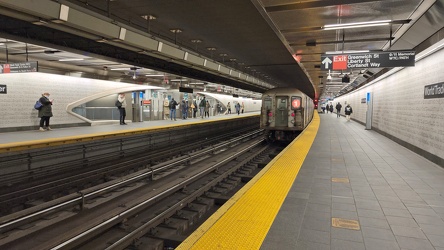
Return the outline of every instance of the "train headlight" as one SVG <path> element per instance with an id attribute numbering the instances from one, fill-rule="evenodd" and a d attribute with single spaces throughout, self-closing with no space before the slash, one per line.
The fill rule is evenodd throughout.
<path id="1" fill-rule="evenodd" d="M 274 116 L 273 115 L 272 112 L 269 112 L 268 115 L 270 117 Z"/>

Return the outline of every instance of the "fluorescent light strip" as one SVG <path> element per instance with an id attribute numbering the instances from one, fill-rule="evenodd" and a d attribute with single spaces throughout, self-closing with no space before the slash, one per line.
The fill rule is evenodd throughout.
<path id="1" fill-rule="evenodd" d="M 371 51 L 367 50 L 350 50 L 348 51 L 328 51 L 324 53 L 327 54 L 343 54 L 358 53 L 367 53 Z"/>
<path id="2" fill-rule="evenodd" d="M 112 68 L 109 70 L 130 70 L 130 68 L 128 67 L 126 68 Z"/>
<path id="3" fill-rule="evenodd" d="M 166 75 L 161 74 L 157 74 L 149 75 L 151 74 L 147 74 L 144 76 L 153 77 L 163 77 Z"/>
<path id="4" fill-rule="evenodd" d="M 59 59 L 58 61 L 64 62 L 67 61 L 81 61 L 85 59 L 82 58 L 68 58 L 64 59 Z"/>
<path id="5" fill-rule="evenodd" d="M 381 26 L 388 25 L 393 21 L 391 20 L 381 20 L 381 21 L 361 22 L 354 23 L 336 24 L 332 24 L 326 25 L 321 29 L 325 30 L 333 30 L 342 29 L 357 28 L 364 27 Z"/>

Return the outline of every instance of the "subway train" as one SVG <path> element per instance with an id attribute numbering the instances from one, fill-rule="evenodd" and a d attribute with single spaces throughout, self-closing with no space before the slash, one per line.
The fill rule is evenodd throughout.
<path id="1" fill-rule="evenodd" d="M 297 137 L 301 131 L 305 129 L 311 121 L 313 117 L 315 106 L 313 100 L 302 92 L 296 88 L 275 88 L 266 91 L 262 96 L 262 102 L 260 120 L 260 127 L 265 130 L 265 136 L 268 142 L 281 141 L 291 141 Z"/>

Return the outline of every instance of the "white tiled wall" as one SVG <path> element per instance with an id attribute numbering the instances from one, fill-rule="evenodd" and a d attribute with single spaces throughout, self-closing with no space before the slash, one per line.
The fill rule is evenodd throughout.
<path id="1" fill-rule="evenodd" d="M 120 88 L 129 85 L 124 83 L 106 81 L 49 74 L 43 73 L 22 73 L 20 74 L 0 74 L 0 81 L 2 85 L 7 85 L 7 94 L 0 94 L 0 114 L 2 118 L 0 121 L 0 128 L 19 127 L 38 126 L 40 120 L 37 116 L 39 112 L 33 108 L 36 101 L 40 98 L 42 93 L 47 92 L 51 94 L 50 98 L 54 99 L 53 106 L 53 116 L 51 119 L 51 124 L 62 124 L 83 123 L 84 121 L 70 115 L 65 111 L 68 104 L 93 94 L 99 93 L 106 90 Z"/>
<path id="2" fill-rule="evenodd" d="M 430 99 L 424 99 L 424 86 L 444 81 L 444 50 L 441 50 L 417 62 L 415 67 L 407 67 L 388 77 L 374 84 L 348 95 L 335 99 L 334 104 L 339 100 L 342 104 L 346 101 L 350 102 L 354 111 L 353 118 L 365 123 L 366 109 L 366 104 L 360 104 L 361 98 L 365 98 L 367 92 L 373 92 L 373 121 L 372 126 L 395 137 L 441 158 L 444 158 L 444 98 Z"/>

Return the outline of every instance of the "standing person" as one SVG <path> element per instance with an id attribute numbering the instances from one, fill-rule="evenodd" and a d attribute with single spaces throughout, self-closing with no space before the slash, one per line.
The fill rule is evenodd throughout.
<path id="1" fill-rule="evenodd" d="M 209 116 L 210 104 L 208 100 L 206 101 L 205 110 L 205 118 L 207 115 L 209 119 Z"/>
<path id="2" fill-rule="evenodd" d="M 239 102 L 235 104 L 235 109 L 237 114 L 239 115 L 240 113 L 240 106 Z"/>
<path id="3" fill-rule="evenodd" d="M 194 105 L 193 110 L 193 118 L 196 118 L 196 114 L 197 112 L 198 106 L 195 99 L 193 101 L 193 107 Z"/>
<path id="4" fill-rule="evenodd" d="M 324 104 L 321 105 L 322 113 L 325 113 L 326 105 Z"/>
<path id="5" fill-rule="evenodd" d="M 340 113 L 342 106 L 339 101 L 336 106 L 337 115 L 338 119 L 340 117 Z"/>
<path id="6" fill-rule="evenodd" d="M 231 106 L 230 102 L 228 102 L 227 107 L 227 114 L 231 114 Z"/>
<path id="7" fill-rule="evenodd" d="M 188 103 L 184 98 L 182 101 L 182 119 L 187 119 L 188 109 Z"/>
<path id="8" fill-rule="evenodd" d="M 216 105 L 216 113 L 218 116 L 221 112 L 221 106 L 219 102 L 217 102 Z"/>
<path id="9" fill-rule="evenodd" d="M 124 93 L 120 93 L 117 100 L 122 105 L 118 106 L 120 118 L 120 125 L 128 125 L 125 123 L 126 111 L 126 100 L 125 95 Z"/>
<path id="10" fill-rule="evenodd" d="M 353 111 L 352 112 L 352 108 L 349 103 L 348 105 L 347 103 L 347 105 L 344 110 L 346 117 L 347 121 L 350 121 L 350 115 L 351 115 Z"/>
<path id="11" fill-rule="evenodd" d="M 200 111 L 201 117 L 202 118 L 203 118 L 205 113 L 206 101 L 205 97 L 203 97 L 203 98 L 199 104 Z"/>
<path id="12" fill-rule="evenodd" d="M 333 113 L 333 106 L 334 105 L 330 104 L 330 112 Z"/>
<path id="13" fill-rule="evenodd" d="M 39 101 L 42 105 L 38 112 L 38 117 L 41 118 L 40 121 L 40 126 L 39 131 L 41 131 L 52 130 L 49 125 L 50 117 L 52 117 L 53 116 L 52 111 L 52 102 L 54 101 L 49 99 L 50 95 L 48 92 L 44 92 L 39 100 Z"/>
<path id="14" fill-rule="evenodd" d="M 176 108 L 177 102 L 173 99 L 175 98 L 172 98 L 169 105 L 171 106 L 169 106 L 170 108 L 170 117 L 172 121 L 173 119 L 174 116 L 174 121 L 176 121 Z"/>
<path id="15" fill-rule="evenodd" d="M 241 108 L 241 112 L 243 115 L 244 111 L 244 107 L 245 109 L 244 102 L 242 102 Z"/>
<path id="16" fill-rule="evenodd" d="M 195 105 L 194 100 L 193 100 L 190 107 L 191 107 L 191 111 L 192 113 L 191 114 L 192 118 L 195 118 L 195 110 L 196 106 Z"/>
<path id="17" fill-rule="evenodd" d="M 167 98 L 165 98 L 163 106 L 164 106 L 164 120 L 167 120 L 169 116 L 170 110 L 169 106 L 169 102 Z"/>

